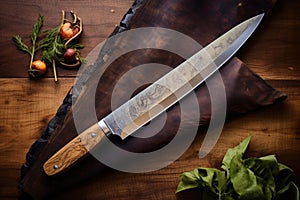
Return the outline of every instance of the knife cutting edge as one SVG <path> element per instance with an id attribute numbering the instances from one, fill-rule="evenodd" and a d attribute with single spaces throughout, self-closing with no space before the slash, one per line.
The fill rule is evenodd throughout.
<path id="1" fill-rule="evenodd" d="M 58 151 L 49 159 L 44 163 L 43 168 L 46 174 L 50 176 L 60 173 L 68 168 L 94 148 L 102 139 L 111 135 L 118 135 L 123 140 L 130 135 L 184 97 L 208 78 L 233 56 L 236 52 L 246 41 L 256 29 L 265 14 L 260 14 L 241 23 L 233 28 L 199 51 L 187 60 L 182 63 L 174 69 L 162 77 L 101 120 L 84 131 L 68 143 Z"/>

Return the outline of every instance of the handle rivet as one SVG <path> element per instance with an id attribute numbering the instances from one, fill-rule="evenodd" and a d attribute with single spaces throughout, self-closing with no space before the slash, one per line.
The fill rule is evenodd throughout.
<path id="1" fill-rule="evenodd" d="M 56 163 L 53 167 L 55 170 L 59 168 L 57 164 Z"/>
<path id="2" fill-rule="evenodd" d="M 96 133 L 91 133 L 91 137 L 94 138 L 97 136 Z"/>

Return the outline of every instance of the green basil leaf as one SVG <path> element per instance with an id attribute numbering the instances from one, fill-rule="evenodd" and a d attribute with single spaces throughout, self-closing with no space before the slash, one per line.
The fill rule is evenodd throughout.
<path id="1" fill-rule="evenodd" d="M 277 175 L 276 177 L 275 175 L 275 180 L 276 190 L 278 191 L 285 187 L 287 185 L 292 181 L 293 177 L 293 170 L 286 166 L 286 165 L 279 163 L 278 162 L 279 171 Z"/>
<path id="2" fill-rule="evenodd" d="M 263 161 L 265 167 L 269 168 L 270 169 L 273 176 L 274 177 L 276 177 L 278 175 L 279 171 L 279 164 L 275 156 L 276 155 L 267 155 L 269 156 L 260 157 L 259 159 Z"/>
<path id="3" fill-rule="evenodd" d="M 207 200 L 276 200 L 299 200 L 299 189 L 293 181 L 293 172 L 289 167 L 277 162 L 275 155 L 270 155 L 258 158 L 249 158 L 242 160 L 250 141 L 251 136 L 249 136 L 236 147 L 227 150 L 222 162 L 222 168 L 226 171 L 222 171 L 214 168 L 197 168 L 190 172 L 186 172 L 181 175 L 182 180 L 179 184 L 176 192 L 197 187 L 201 187 L 203 192 L 202 199 Z"/>
<path id="4" fill-rule="evenodd" d="M 278 173 L 278 166 L 277 161 L 274 155 L 270 155 L 262 158 L 249 158 L 244 160 L 245 166 L 253 172 L 257 178 L 259 177 L 261 179 L 258 179 L 261 184 L 263 188 L 265 195 L 266 199 L 271 199 L 275 196 L 276 192 L 275 182 L 274 180 L 273 173 Z"/>
<path id="5" fill-rule="evenodd" d="M 239 200 L 263 200 L 265 199 L 263 190 L 262 186 L 258 183 L 257 179 L 254 173 L 244 165 L 243 160 L 242 162 L 241 154 L 238 154 L 231 159 L 229 171 L 230 173 L 230 179 L 232 184 L 235 191 L 239 196 Z"/>
<path id="6" fill-rule="evenodd" d="M 204 191 L 210 191 L 213 193 L 209 195 L 215 197 L 213 198 L 219 197 L 220 200 L 222 196 L 223 196 L 227 188 L 227 181 L 226 177 L 225 172 L 217 169 L 211 168 L 198 168 L 192 171 L 183 173 L 181 176 L 181 181 L 178 186 L 176 192 L 177 193 L 184 190 L 199 187 L 201 186 Z"/>
<path id="7" fill-rule="evenodd" d="M 176 193 L 177 193 L 184 190 L 195 188 L 200 186 L 200 180 L 198 172 L 198 168 L 197 168 L 192 171 L 188 172 L 184 172 L 180 177 L 181 177 L 181 180 L 177 188 Z"/>
<path id="8" fill-rule="evenodd" d="M 214 168 L 199 168 L 198 170 L 200 178 L 201 184 L 204 188 L 209 188 L 212 192 L 218 196 L 222 196 L 225 191 L 227 186 L 227 182 L 225 174 L 225 172 Z"/>
<path id="9" fill-rule="evenodd" d="M 275 199 L 274 200 L 298 200 L 300 199 L 299 190 L 299 189 L 296 184 L 292 181 L 290 182 L 284 187 L 279 191 L 278 191 Z"/>
<path id="10" fill-rule="evenodd" d="M 228 169 L 229 171 L 231 161 L 234 156 L 239 155 L 242 159 L 242 157 L 247 149 L 248 146 L 250 142 L 251 138 L 250 134 L 246 139 L 243 140 L 240 144 L 233 148 L 229 148 L 226 153 L 223 159 L 221 168 L 225 170 L 228 172 Z M 229 177 L 229 174 L 228 175 Z"/>
<path id="11" fill-rule="evenodd" d="M 263 191 L 264 199 L 268 200 L 272 200 L 275 196 L 276 195 L 276 191 L 274 191 L 273 187 L 267 184 L 265 180 L 258 176 L 256 176 L 257 181 L 258 185 L 260 185 Z"/>

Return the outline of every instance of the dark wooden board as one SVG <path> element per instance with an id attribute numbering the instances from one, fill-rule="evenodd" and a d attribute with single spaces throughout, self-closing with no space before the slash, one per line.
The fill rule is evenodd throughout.
<path id="1" fill-rule="evenodd" d="M 2 48 L 0 59 L 0 77 L 27 77 L 27 70 L 30 58 L 29 56 L 17 50 L 13 44 L 12 37 L 14 35 L 21 35 L 26 43 L 30 45 L 30 36 L 33 25 L 36 21 L 39 13 L 44 16 L 44 25 L 43 30 L 51 29 L 57 26 L 61 23 L 61 10 L 68 12 L 73 9 L 83 21 L 83 33 L 81 42 L 85 47 L 81 53 L 83 57 L 87 56 L 90 51 L 99 43 L 106 39 L 113 30 L 116 25 L 118 25 L 123 16 L 130 7 L 133 1 L 129 0 L 122 1 L 118 0 L 115 1 L 105 0 L 100 1 L 92 0 L 82 2 L 80 1 L 73 2 L 67 1 L 32 1 L 19 1 L 2 1 L 0 10 L 1 16 L 0 26 L 1 28 L 0 47 Z M 75 76 L 77 71 L 75 70 L 68 70 L 58 67 L 58 77 Z M 53 72 L 50 67 L 46 76 L 53 76 Z M 68 19 L 72 19 L 70 15 Z M 40 58 L 38 54 L 36 58 Z"/>
<path id="2" fill-rule="evenodd" d="M 295 170 L 298 183 L 300 182 L 299 143 L 300 135 L 300 68 L 299 49 L 300 39 L 300 2 L 296 0 L 279 0 L 273 10 L 264 21 L 254 36 L 241 50 L 238 55 L 252 70 L 256 72 L 271 85 L 288 94 L 288 98 L 285 102 L 230 120 L 225 126 L 221 137 L 213 151 L 204 159 L 200 159 L 196 156 L 205 135 L 199 135 L 187 152 L 171 165 L 158 171 L 144 174 L 132 174 L 114 171 L 108 171 L 103 177 L 103 182 L 93 181 L 77 186 L 72 193 L 68 192 L 68 198 L 84 199 L 177 199 L 174 193 L 179 180 L 179 174 L 199 166 L 212 167 L 218 167 L 223 155 L 227 149 L 237 144 L 249 134 L 254 135 L 247 156 L 257 156 L 275 153 L 279 161 L 288 165 Z M 81 53 L 86 56 L 90 50 L 109 35 L 132 3 L 132 0 L 113 1 L 103 0 L 76 1 L 71 6 L 69 1 L 1 1 L 0 14 L 0 49 L 0 133 L 2 137 L 0 144 L 0 199 L 16 199 L 18 195 L 17 184 L 19 180 L 20 168 L 25 161 L 25 155 L 31 145 L 39 136 L 41 132 L 56 111 L 62 100 L 73 83 L 76 70 L 58 69 L 60 80 L 59 84 L 53 83 L 51 68 L 48 72 L 47 77 L 37 81 L 27 79 L 27 67 L 29 60 L 28 56 L 16 50 L 11 39 L 12 35 L 19 34 L 24 36 L 28 42 L 30 32 L 39 12 L 45 16 L 45 28 L 56 26 L 59 22 L 61 9 L 74 10 L 83 18 L 85 31 L 82 40 L 86 47 Z M 116 12 L 111 12 L 112 8 Z"/>

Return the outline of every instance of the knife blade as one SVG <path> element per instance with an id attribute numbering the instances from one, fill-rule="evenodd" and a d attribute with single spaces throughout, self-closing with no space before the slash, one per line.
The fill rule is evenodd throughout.
<path id="1" fill-rule="evenodd" d="M 169 108 L 197 87 L 213 74 L 236 53 L 237 50 L 243 45 L 256 29 L 265 14 L 260 14 L 241 23 L 230 30 L 202 49 L 168 73 L 163 76 L 151 85 L 95 124 L 84 131 L 68 143 L 44 163 L 43 168 L 46 174 L 50 176 L 57 174 L 67 169 L 78 160 L 84 156 L 106 137 L 110 137 L 110 135 L 117 135 L 123 140 L 144 125 Z"/>

